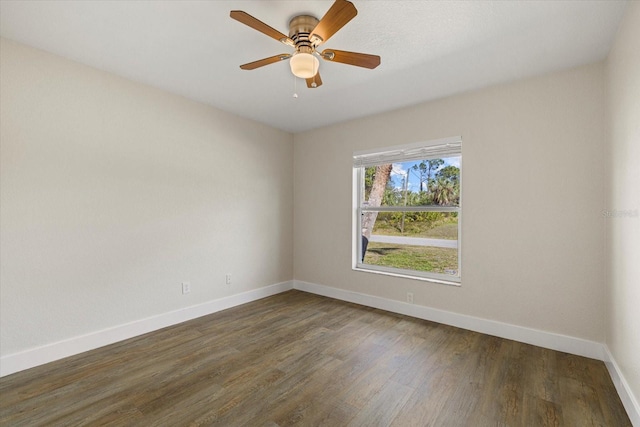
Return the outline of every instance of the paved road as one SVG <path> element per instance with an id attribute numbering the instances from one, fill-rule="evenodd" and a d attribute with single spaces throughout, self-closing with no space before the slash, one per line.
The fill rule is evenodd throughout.
<path id="1" fill-rule="evenodd" d="M 424 238 L 420 238 L 397 236 L 371 235 L 370 242 L 374 242 L 409 245 L 420 246 L 426 246 L 448 248 L 457 248 L 457 240 L 440 239 Z"/>

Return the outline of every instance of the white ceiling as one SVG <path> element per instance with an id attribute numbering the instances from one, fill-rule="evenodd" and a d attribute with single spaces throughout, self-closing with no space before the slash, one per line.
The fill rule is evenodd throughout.
<path id="1" fill-rule="evenodd" d="M 121 1 L 1 0 L 0 5 L 0 31 L 2 36 L 144 83 L 292 132 L 302 131 L 494 84 L 602 60 L 608 53 L 626 5 L 624 1 L 397 1 L 352 0 L 359 14 L 322 47 L 381 55 L 382 64 L 373 70 L 322 61 L 320 70 L 324 85 L 316 89 L 307 89 L 302 79 L 297 82 L 298 99 L 293 97 L 295 80 L 285 61 L 251 71 L 240 70 L 238 65 L 277 54 L 289 52 L 290 48 L 230 18 L 230 10 L 243 10 L 287 35 L 289 18 L 304 13 L 321 18 L 333 1 Z"/>

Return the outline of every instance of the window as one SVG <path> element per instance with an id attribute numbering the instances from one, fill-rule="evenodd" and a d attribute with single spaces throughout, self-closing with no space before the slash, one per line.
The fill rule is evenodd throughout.
<path id="1" fill-rule="evenodd" d="M 354 265 L 355 269 L 410 277 L 455 284 L 460 283 L 461 199 L 461 137 L 445 139 L 372 151 L 354 153 Z"/>

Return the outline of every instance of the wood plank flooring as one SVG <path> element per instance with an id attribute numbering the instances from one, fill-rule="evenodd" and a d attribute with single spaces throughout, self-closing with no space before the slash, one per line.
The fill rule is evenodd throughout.
<path id="1" fill-rule="evenodd" d="M 163 426 L 369 426 L 631 426 L 626 413 L 602 362 L 301 292 L 291 291 L 15 374 L 0 379 L 0 426 L 134 425 Z"/>

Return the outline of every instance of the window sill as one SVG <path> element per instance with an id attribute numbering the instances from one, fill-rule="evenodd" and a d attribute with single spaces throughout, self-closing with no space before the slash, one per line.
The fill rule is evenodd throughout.
<path id="1" fill-rule="evenodd" d="M 370 273 L 389 276 L 416 280 L 428 282 L 457 287 L 461 287 L 461 282 L 459 278 L 458 281 L 452 281 L 440 279 L 433 278 L 400 273 L 376 270 L 373 269 L 356 266 L 351 269 L 358 272 Z"/>

